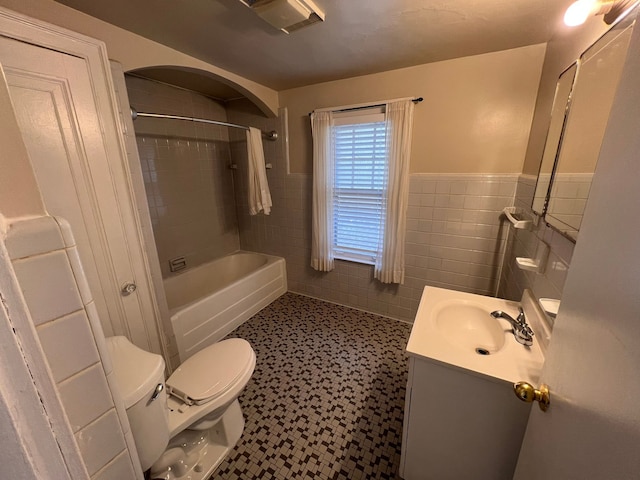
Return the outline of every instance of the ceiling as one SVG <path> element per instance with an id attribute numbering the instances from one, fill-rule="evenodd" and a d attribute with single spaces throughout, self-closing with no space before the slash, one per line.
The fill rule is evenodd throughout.
<path id="1" fill-rule="evenodd" d="M 325 21 L 294 32 L 288 35 L 269 25 L 239 0 L 57 0 L 58 2 L 178 50 L 274 89 L 279 90 L 454 58 L 514 48 L 548 41 L 561 24 L 563 12 L 572 0 L 314 0 L 326 15 Z"/>

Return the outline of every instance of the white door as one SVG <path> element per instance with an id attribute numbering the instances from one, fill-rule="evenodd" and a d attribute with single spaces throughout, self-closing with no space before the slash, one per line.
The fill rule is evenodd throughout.
<path id="1" fill-rule="evenodd" d="M 533 407 L 514 478 L 518 480 L 542 479 L 547 480 L 615 480 L 640 478 L 640 91 L 640 28 L 635 28 L 623 74 L 611 113 L 577 244 L 564 290 L 561 308 L 554 330 L 541 381 L 549 385 L 551 392 L 551 407 L 545 414 Z"/>
<path id="2" fill-rule="evenodd" d="M 110 92 L 98 91 L 86 59 L 5 37 L 0 37 L 0 61 L 4 68 L 18 122 L 27 148 L 46 209 L 49 214 L 66 219 L 71 225 L 93 297 L 106 335 L 125 335 L 142 348 L 161 354 L 162 350 L 154 299 L 145 265 L 131 197 L 127 187 L 127 177 L 112 110 L 105 100 Z M 138 288 L 130 295 L 123 295 L 121 289 L 124 284 L 134 284 Z"/>

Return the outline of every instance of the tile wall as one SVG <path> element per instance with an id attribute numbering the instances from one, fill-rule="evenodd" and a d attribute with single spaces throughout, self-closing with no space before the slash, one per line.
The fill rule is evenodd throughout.
<path id="1" fill-rule="evenodd" d="M 546 225 L 541 219 L 532 230 L 511 230 L 507 246 L 506 260 L 500 288 L 500 296 L 515 300 L 519 300 L 525 288 L 531 289 L 536 298 L 546 298 L 561 299 L 563 289 L 575 244 Z M 532 215 L 530 208 L 535 189 L 536 177 L 527 175 L 521 175 L 518 181 L 515 201 L 515 205 Z M 548 260 L 542 273 L 521 270 L 516 266 L 515 257 L 534 257 L 538 248 L 543 241 L 550 249 Z"/>
<path id="2" fill-rule="evenodd" d="M 230 158 L 228 127 L 179 120 L 138 118 L 134 123 L 139 153 L 154 234 L 163 276 L 170 275 L 169 260 L 184 256 L 189 267 L 197 266 L 235 251 L 239 249 L 238 227 L 235 210 L 232 172 L 229 168 Z M 139 112 L 161 113 L 223 121 L 227 121 L 225 109 L 222 104 L 200 94 L 133 76 L 125 76 L 130 102 Z"/>
<path id="3" fill-rule="evenodd" d="M 51 217 L 41 217 L 14 223 L 11 227 L 5 241 L 19 285 L 22 291 L 69 422 L 88 472 L 92 480 L 143 479 L 124 405 L 115 388 L 110 358 L 106 348 L 100 322 L 68 223 Z"/>
<path id="4" fill-rule="evenodd" d="M 553 217 L 561 222 L 563 230 L 572 236 L 577 237 L 586 205 L 593 178 L 593 173 L 556 173 L 554 176 L 551 197 L 549 202 L 548 211 Z"/>
<path id="5" fill-rule="evenodd" d="M 230 121 L 258 127 L 264 130 L 277 130 L 281 136 L 278 142 L 264 142 L 266 161 L 274 166 L 267 172 L 273 203 L 271 216 L 249 216 L 246 198 L 246 146 L 241 135 L 230 131 L 232 158 L 238 167 L 234 174 L 241 248 L 285 257 L 290 291 L 408 321 L 413 321 L 424 285 L 431 285 L 483 294 L 493 294 L 507 230 L 499 219 L 502 208 L 513 205 L 518 175 L 455 175 L 415 174 L 411 175 L 406 252 L 406 279 L 404 285 L 384 285 L 373 279 L 373 270 L 371 266 L 337 260 L 335 270 L 327 273 L 317 272 L 310 268 L 311 197 L 311 179 L 309 175 L 288 174 L 285 147 L 286 119 L 284 110 L 277 119 L 268 119 L 251 112 L 244 102 L 231 102 L 227 112 Z"/>
<path id="6" fill-rule="evenodd" d="M 140 110 L 144 108 L 158 112 L 209 117 L 260 128 L 264 131 L 276 130 L 281 137 L 275 142 L 264 140 L 265 159 L 273 166 L 267 172 L 273 203 L 271 215 L 249 216 L 247 204 L 246 140 L 244 130 L 178 124 L 174 121 L 136 121 L 136 132 L 163 276 L 168 274 L 168 259 L 185 254 L 190 267 L 240 249 L 282 256 L 286 259 L 290 291 L 412 322 L 424 286 L 429 285 L 491 295 L 495 293 L 497 276 L 501 268 L 505 277 L 501 291 L 510 298 L 519 299 L 524 288 L 532 288 L 537 296 L 560 297 L 572 249 L 565 239 L 543 225 L 534 232 L 513 231 L 499 216 L 503 208 L 514 204 L 517 189 L 517 204 L 529 209 L 534 179 L 514 174 L 498 175 L 471 174 L 467 175 L 411 174 L 406 253 L 406 279 L 404 285 L 384 285 L 374 280 L 371 266 L 337 260 L 335 271 L 322 273 L 310 269 L 311 201 L 311 176 L 288 173 L 286 141 L 287 111 L 282 109 L 278 118 L 266 118 L 247 100 L 226 102 L 226 113 L 221 105 L 197 94 L 130 76 L 127 82 L 131 103 Z M 513 257 L 531 255 L 538 241 L 552 242 L 551 266 L 544 275 L 514 270 Z M 507 262 L 502 265 L 502 252 L 508 246 Z M 236 164 L 237 170 L 229 170 L 228 164 Z"/>

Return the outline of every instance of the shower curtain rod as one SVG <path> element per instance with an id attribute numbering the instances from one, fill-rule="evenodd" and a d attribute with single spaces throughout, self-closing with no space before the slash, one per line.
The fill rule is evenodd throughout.
<path id="1" fill-rule="evenodd" d="M 132 119 L 134 120 L 138 117 L 158 118 L 190 121 L 198 123 L 212 124 L 249 130 L 247 126 L 230 123 L 219 121 L 182 116 L 162 114 L 138 112 L 134 107 L 130 107 Z M 275 130 L 268 132 L 261 131 L 263 138 L 264 136 L 267 140 L 276 141 L 278 138 L 278 134 Z"/>

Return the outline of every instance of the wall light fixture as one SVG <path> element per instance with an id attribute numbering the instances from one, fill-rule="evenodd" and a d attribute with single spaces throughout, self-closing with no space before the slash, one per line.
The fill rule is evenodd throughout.
<path id="1" fill-rule="evenodd" d="M 618 17 L 630 8 L 633 4 L 638 3 L 637 0 L 615 0 L 611 1 L 603 0 L 578 0 L 569 6 L 564 17 L 564 21 L 567 26 L 575 26 L 583 24 L 590 15 L 604 15 L 604 22 L 609 25 L 613 23 Z"/>

